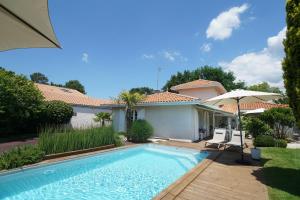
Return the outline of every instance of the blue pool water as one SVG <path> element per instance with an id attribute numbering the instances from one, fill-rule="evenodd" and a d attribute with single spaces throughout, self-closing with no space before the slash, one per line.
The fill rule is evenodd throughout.
<path id="1" fill-rule="evenodd" d="M 189 149 L 150 144 L 140 146 L 112 151 L 105 153 L 70 160 L 54 164 L 30 168 L 0 175 L 0 199 L 37 200 L 47 199 L 48 200 L 68 200 L 72 199 L 81 200 L 95 200 L 99 199 L 104 200 L 129 200 L 133 199 L 148 200 L 152 198 L 192 168 L 209 154 Z"/>

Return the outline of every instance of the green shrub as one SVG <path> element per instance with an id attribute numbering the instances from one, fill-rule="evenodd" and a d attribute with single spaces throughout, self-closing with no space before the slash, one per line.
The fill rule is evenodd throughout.
<path id="1" fill-rule="evenodd" d="M 271 131 L 271 130 L 266 123 L 265 123 L 261 120 L 257 118 L 249 118 L 245 124 L 245 127 L 251 135 L 255 138 L 259 135 L 266 135 L 272 132 Z"/>
<path id="2" fill-rule="evenodd" d="M 73 115 L 73 108 L 68 104 L 64 102 L 56 100 L 52 101 L 49 101 L 44 103 L 42 116 L 44 124 L 49 124 L 54 125 L 65 124 L 69 123 L 69 122 Z"/>
<path id="3" fill-rule="evenodd" d="M 153 132 L 153 127 L 145 120 L 137 120 L 135 121 L 134 121 L 131 128 L 129 132 L 130 138 L 133 142 L 147 142 L 148 138 L 149 138 L 152 136 Z"/>
<path id="4" fill-rule="evenodd" d="M 289 108 L 273 108 L 266 111 L 260 115 L 260 119 L 271 127 L 274 131 L 274 137 L 280 139 L 285 139 L 289 130 L 289 129 L 293 127 L 295 123 L 295 118 L 291 109 Z"/>
<path id="5" fill-rule="evenodd" d="M 24 165 L 36 163 L 41 161 L 43 158 L 45 154 L 41 149 L 36 146 L 31 145 L 29 146 L 17 147 L 1 154 L 0 157 L 0 169 L 9 169 L 19 167 Z"/>
<path id="6" fill-rule="evenodd" d="M 25 133 L 31 133 L 35 131 L 38 126 L 38 121 L 36 118 L 39 116 L 40 108 L 43 102 L 43 97 L 41 93 L 35 86 L 35 85 L 24 76 L 15 74 L 14 72 L 8 71 L 0 67 L 0 133 L 17 133 L 22 131 L 23 135 Z"/>
<path id="7" fill-rule="evenodd" d="M 277 147 L 286 148 L 287 146 L 287 141 L 283 139 L 275 139 L 275 147 Z"/>
<path id="8" fill-rule="evenodd" d="M 111 144 L 120 145 L 119 136 L 118 138 L 111 127 L 96 127 L 98 128 L 80 129 L 71 129 L 59 130 L 56 132 L 50 129 L 49 131 L 47 130 L 40 134 L 38 144 L 42 150 L 44 150 L 46 154 L 52 154 L 85 149 L 98 147 Z"/>
<path id="9" fill-rule="evenodd" d="M 274 147 L 275 143 L 274 138 L 272 136 L 268 135 L 258 135 L 254 140 L 254 146 L 257 147 Z"/>

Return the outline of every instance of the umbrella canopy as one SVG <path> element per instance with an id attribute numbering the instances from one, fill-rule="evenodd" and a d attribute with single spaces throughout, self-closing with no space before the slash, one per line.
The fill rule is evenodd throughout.
<path id="1" fill-rule="evenodd" d="M 212 105 L 222 105 L 232 103 L 237 103 L 238 109 L 238 114 L 240 127 L 241 155 L 241 160 L 238 160 L 239 163 L 247 163 L 244 159 L 243 148 L 243 144 L 244 144 L 242 136 L 242 124 L 241 120 L 240 103 L 246 103 L 261 102 L 273 100 L 283 97 L 279 94 L 275 93 L 270 93 L 254 91 L 242 90 L 233 90 L 233 91 L 220 95 L 210 99 L 206 100 L 206 103 Z"/>
<path id="2" fill-rule="evenodd" d="M 1 51 L 19 48 L 47 47 L 56 47 L 60 48 L 59 42 L 56 37 L 51 24 L 48 11 L 48 0 L 0 0 L 0 22 L 1 26 L 0 31 L 0 51 Z"/>
<path id="3" fill-rule="evenodd" d="M 205 104 L 216 105 L 221 105 L 235 103 L 236 103 L 238 99 L 239 103 L 246 103 L 263 102 L 278 99 L 282 97 L 283 96 L 277 93 L 271 93 L 255 91 L 243 90 L 234 90 L 230 92 L 228 92 L 210 99 L 206 100 Z"/>
<path id="4" fill-rule="evenodd" d="M 262 113 L 266 110 L 263 108 L 258 108 L 260 109 L 250 110 L 244 113 L 245 114 L 257 114 Z"/>

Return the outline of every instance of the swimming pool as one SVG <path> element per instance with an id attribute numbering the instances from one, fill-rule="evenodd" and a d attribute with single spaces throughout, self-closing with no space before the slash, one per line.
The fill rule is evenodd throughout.
<path id="1" fill-rule="evenodd" d="M 42 165 L 38 167 L 30 168 L 11 173 L 5 173 L 0 176 L 0 199 L 19 199 L 25 200 L 36 199 L 63 200 L 61 199 L 109 200 L 115 199 L 120 200 L 129 200 L 134 199 L 147 200 L 151 199 L 201 161 L 208 156 L 208 152 L 201 152 L 190 149 L 150 144 L 134 147 L 126 148 L 69 160 L 54 164 Z"/>

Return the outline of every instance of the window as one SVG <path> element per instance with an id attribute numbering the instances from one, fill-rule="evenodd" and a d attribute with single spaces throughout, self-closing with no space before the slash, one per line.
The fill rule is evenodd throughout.
<path id="1" fill-rule="evenodd" d="M 138 119 L 138 114 L 137 110 L 132 110 L 131 116 L 131 120 L 134 121 Z"/>

